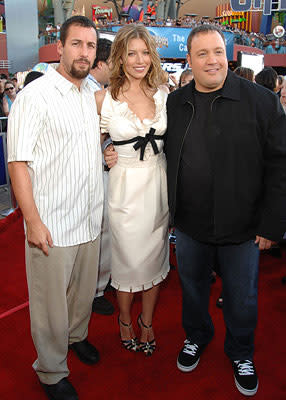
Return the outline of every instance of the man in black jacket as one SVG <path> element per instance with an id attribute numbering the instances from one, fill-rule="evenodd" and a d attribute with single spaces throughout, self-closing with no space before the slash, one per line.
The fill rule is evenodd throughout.
<path id="1" fill-rule="evenodd" d="M 277 96 L 264 88 L 237 76 L 228 70 L 224 37 L 222 33 L 216 26 L 202 25 L 192 30 L 188 39 L 188 52 L 187 59 L 193 71 L 194 82 L 170 94 L 167 102 L 168 126 L 166 146 L 170 214 L 176 228 L 177 242 L 177 257 L 183 295 L 183 326 L 186 333 L 186 339 L 178 357 L 177 365 L 180 370 L 186 372 L 192 371 L 198 364 L 201 354 L 213 337 L 214 329 L 208 309 L 211 267 L 217 255 L 223 281 L 224 315 L 226 327 L 225 352 L 232 362 L 236 385 L 239 391 L 247 396 L 257 393 L 258 381 L 253 359 L 254 347 L 254 334 L 257 318 L 257 291 L 259 250 L 267 249 L 282 237 L 286 224 L 286 118 Z"/>

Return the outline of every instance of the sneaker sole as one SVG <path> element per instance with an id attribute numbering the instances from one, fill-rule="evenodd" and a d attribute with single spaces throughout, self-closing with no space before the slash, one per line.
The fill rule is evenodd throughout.
<path id="1" fill-rule="evenodd" d="M 258 382 L 257 385 L 254 389 L 250 390 L 248 390 L 242 387 L 238 382 L 234 376 L 236 386 L 239 392 L 246 396 L 252 396 L 256 394 L 258 389 Z"/>
<path id="2" fill-rule="evenodd" d="M 192 365 L 187 367 L 179 363 L 178 359 L 177 362 L 177 367 L 180 371 L 185 372 L 190 372 L 194 370 L 197 366 L 200 360 L 200 358 L 198 358 L 198 360 Z"/>

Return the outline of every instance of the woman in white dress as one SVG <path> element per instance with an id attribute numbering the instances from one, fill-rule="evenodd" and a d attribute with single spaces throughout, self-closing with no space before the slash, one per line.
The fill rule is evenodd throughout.
<path id="1" fill-rule="evenodd" d="M 155 341 L 152 325 L 153 314 L 159 291 L 159 284 L 167 276 L 169 269 L 168 238 L 168 211 L 165 156 L 163 152 L 163 136 L 166 130 L 166 106 L 167 92 L 159 87 L 166 81 L 160 65 L 160 59 L 157 53 L 155 41 L 144 26 L 131 24 L 123 27 L 118 32 L 112 46 L 110 60 L 111 72 L 109 89 L 96 93 L 98 112 L 101 116 L 101 129 L 103 134 L 108 132 L 113 142 L 114 150 L 109 160 L 117 159 L 116 165 L 112 167 L 109 173 L 108 208 L 111 239 L 111 285 L 117 289 L 117 298 L 120 312 L 118 319 L 122 344 L 128 351 L 143 351 L 147 355 L 151 355 L 155 349 Z M 131 310 L 134 292 L 142 292 L 142 310 L 138 318 L 138 324 L 141 330 L 139 343 L 132 327 Z"/>

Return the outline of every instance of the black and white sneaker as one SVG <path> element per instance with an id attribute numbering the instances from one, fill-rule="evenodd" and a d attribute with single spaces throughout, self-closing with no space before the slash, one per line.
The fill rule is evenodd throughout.
<path id="1" fill-rule="evenodd" d="M 200 355 L 202 352 L 205 346 L 201 346 L 195 343 L 193 343 L 188 339 L 187 338 L 184 342 L 184 346 L 181 350 L 178 356 L 177 361 L 177 368 L 183 372 L 190 372 L 196 368 L 198 364 L 200 359 Z"/>
<path id="2" fill-rule="evenodd" d="M 239 392 L 247 396 L 252 396 L 256 394 L 258 387 L 258 380 L 255 368 L 253 361 L 249 360 L 237 360 L 232 362 L 234 373 L 235 383 Z"/>

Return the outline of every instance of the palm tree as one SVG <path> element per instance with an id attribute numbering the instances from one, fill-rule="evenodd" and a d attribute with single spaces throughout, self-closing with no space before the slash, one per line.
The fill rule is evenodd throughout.
<path id="1" fill-rule="evenodd" d="M 54 21 L 55 25 L 60 24 L 61 24 L 70 17 L 71 17 L 74 6 L 75 0 L 52 0 L 52 2 L 54 10 Z"/>

